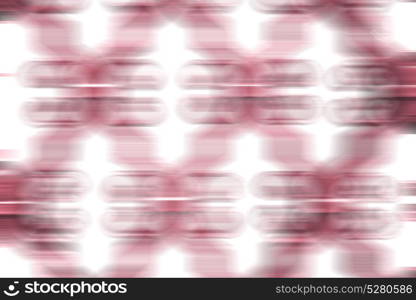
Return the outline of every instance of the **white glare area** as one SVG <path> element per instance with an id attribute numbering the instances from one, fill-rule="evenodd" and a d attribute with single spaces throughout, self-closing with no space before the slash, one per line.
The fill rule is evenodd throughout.
<path id="1" fill-rule="evenodd" d="M 0 248 L 0 265 L 2 266 L 0 269 L 0 277 L 28 277 L 33 276 L 33 266 L 31 262 L 23 258 L 23 253 L 20 253 L 14 249 L 6 248 Z"/>
<path id="2" fill-rule="evenodd" d="M 80 22 L 81 28 L 81 41 L 82 46 L 86 47 L 94 51 L 101 48 L 105 42 L 109 37 L 108 33 L 110 28 L 111 22 L 111 13 L 98 1 L 90 1 L 89 5 L 82 11 L 74 16 L 74 19 Z"/>
<path id="3" fill-rule="evenodd" d="M 84 210 L 87 216 L 87 225 L 84 232 L 81 237 L 80 242 L 82 255 L 82 264 L 92 271 L 98 271 L 104 267 L 109 261 L 109 255 L 110 237 L 102 230 L 102 223 L 103 215 L 108 208 L 108 203 L 104 202 L 102 191 L 104 180 L 112 174 L 111 165 L 109 161 L 109 146 L 107 140 L 101 136 L 94 135 L 85 141 L 83 146 L 84 152 L 83 160 L 79 165 L 81 171 L 87 176 L 87 185 L 89 189 L 81 201 L 80 208 Z"/>
<path id="4" fill-rule="evenodd" d="M 162 253 L 159 257 L 159 259 L 156 265 L 156 272 L 157 276 L 164 277 L 188 277 L 191 275 L 189 271 L 189 263 L 187 263 L 187 257 L 181 249 L 173 248 L 169 248 Z"/>
<path id="5" fill-rule="evenodd" d="M 233 28 L 235 33 L 235 40 L 239 43 L 240 47 L 242 47 L 249 51 L 254 50 L 260 45 L 261 39 L 261 24 L 268 18 L 267 15 L 255 11 L 248 1 L 243 1 L 232 13 Z"/>
<path id="6" fill-rule="evenodd" d="M 416 27 L 416 3 L 406 2 L 396 2 L 392 8 L 391 14 L 391 18 L 392 30 L 391 28 L 392 35 L 397 43 L 406 50 L 411 51 L 416 50 L 416 36 L 414 30 Z"/>
<path id="7" fill-rule="evenodd" d="M 177 78 L 182 67 L 191 60 L 198 58 L 195 54 L 187 48 L 188 40 L 186 37 L 186 29 L 172 23 L 169 23 L 158 30 L 156 50 L 148 59 L 153 59 L 162 68 L 165 79 L 165 85 L 157 95 L 161 100 L 165 106 L 167 119 L 161 124 L 156 127 L 155 133 L 157 137 L 158 147 L 158 153 L 166 162 L 171 163 L 176 162 L 187 154 L 187 137 L 191 131 L 192 127 L 182 119 L 178 112 L 178 104 L 181 99 L 186 96 L 186 93 L 178 83 Z"/>
<path id="8" fill-rule="evenodd" d="M 395 148 L 390 150 L 393 156 L 393 162 L 384 168 L 383 167 L 383 171 L 399 181 L 416 180 L 416 175 L 415 171 L 416 163 L 416 155 L 414 155 L 416 148 L 416 135 L 412 134 L 402 134 L 397 138 L 397 142 L 393 144 L 395 144 Z"/>
<path id="9" fill-rule="evenodd" d="M 329 121 L 325 116 L 325 108 L 327 104 L 335 99 L 340 97 L 340 93 L 330 89 L 326 82 L 328 71 L 342 62 L 344 58 L 337 53 L 336 42 L 336 32 L 330 29 L 328 25 L 322 22 L 316 22 L 307 28 L 312 36 L 310 45 L 308 44 L 306 50 L 299 55 L 299 58 L 306 59 L 314 64 L 317 74 L 317 84 L 310 88 L 303 89 L 303 93 L 314 95 L 318 98 L 317 109 L 317 118 L 305 126 L 301 128 L 313 136 L 313 157 L 318 161 L 325 161 L 333 155 L 334 147 L 334 138 L 343 128 Z"/>

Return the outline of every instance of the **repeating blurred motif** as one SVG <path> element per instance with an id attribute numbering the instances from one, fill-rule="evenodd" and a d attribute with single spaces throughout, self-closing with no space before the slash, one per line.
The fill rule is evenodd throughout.
<path id="1" fill-rule="evenodd" d="M 377 170 L 391 160 L 390 145 L 401 133 L 411 133 L 416 119 L 416 107 L 413 102 L 416 92 L 416 54 L 404 52 L 388 40 L 379 28 L 390 0 L 251 0 L 252 8 L 270 16 L 263 26 L 265 39 L 256 51 L 248 51 L 236 44 L 229 14 L 241 1 L 231 0 L 101 0 L 112 16 L 111 40 L 99 49 L 85 49 L 79 41 L 79 24 L 69 16 L 86 8 L 94 0 L 0 0 L 0 18 L 25 25 L 31 32 L 31 44 L 41 59 L 23 64 L 18 75 L 22 84 L 30 88 L 55 90 L 57 97 L 33 99 L 24 106 L 24 119 L 40 129 L 31 143 L 32 155 L 30 161 L 22 163 L 3 161 L 0 166 L 0 244 L 9 247 L 24 245 L 25 253 L 40 266 L 38 276 L 95 276 L 82 267 L 77 240 L 88 222 L 88 214 L 76 205 L 90 187 L 88 179 L 78 165 L 80 145 L 91 132 L 99 133 L 111 142 L 113 161 L 120 169 L 102 184 L 108 207 L 101 225 L 115 240 L 111 265 L 100 276 L 152 276 L 155 261 L 161 250 L 173 244 L 180 246 L 189 258 L 190 269 L 194 276 L 219 277 L 257 276 L 272 277 L 310 276 L 309 256 L 328 244 L 337 248 L 339 269 L 346 276 L 410 276 L 416 272 L 410 268 L 395 270 L 389 268 L 389 251 L 378 241 L 393 238 L 402 222 L 416 221 L 416 205 L 401 203 L 401 196 L 416 195 L 415 182 L 398 182 Z M 177 83 L 190 95 L 180 100 L 178 114 L 199 129 L 190 136 L 185 160 L 169 164 L 155 154 L 158 145 L 150 128 L 166 120 L 164 101 L 155 97 L 137 96 L 136 91 L 158 90 L 165 84 L 164 72 L 157 62 L 145 56 L 155 50 L 155 36 L 159 27 L 168 22 L 179 23 L 187 33 L 190 49 L 200 55 L 200 59 L 188 62 L 179 73 Z M 259 136 L 264 146 L 263 158 L 276 166 L 276 170 L 258 174 L 248 186 L 249 193 L 267 201 L 265 205 L 254 205 L 249 215 L 239 212 L 235 207 L 244 185 L 238 175 L 225 172 L 220 168 L 233 160 L 233 142 L 248 131 Z M 338 49 L 346 58 L 344 63 L 326 71 L 325 77 L 314 63 L 298 56 L 309 43 L 309 25 L 317 20 L 325 21 L 336 33 Z M 337 152 L 333 159 L 316 162 L 310 154 L 310 136 L 301 128 L 320 117 L 346 129 L 336 137 Z M 227 243 L 248 222 L 261 236 L 259 265 L 245 273 L 238 272 L 231 262 L 235 252 Z M 308 93 L 307 88 L 322 82 L 335 91 L 352 91 L 356 97 L 333 100 L 321 110 L 320 98 Z"/>

